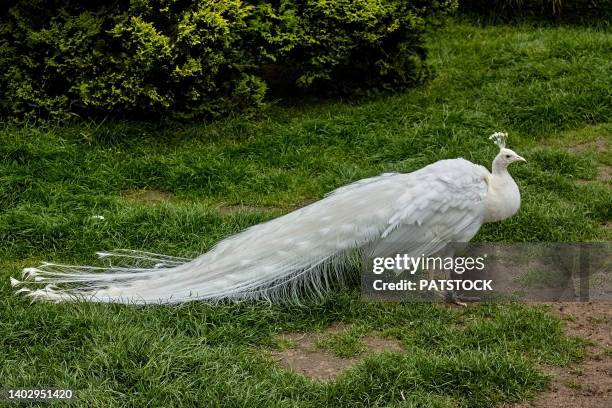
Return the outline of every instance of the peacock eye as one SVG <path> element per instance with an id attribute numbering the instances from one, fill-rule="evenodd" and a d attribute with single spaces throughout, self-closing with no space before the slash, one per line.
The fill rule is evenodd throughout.
<path id="1" fill-rule="evenodd" d="M 506 155 L 505 157 L 509 159 L 510 157 L 511 159 L 511 155 Z"/>

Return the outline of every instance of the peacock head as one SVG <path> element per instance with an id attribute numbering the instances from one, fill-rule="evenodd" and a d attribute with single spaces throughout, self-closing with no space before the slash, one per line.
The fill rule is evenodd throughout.
<path id="1" fill-rule="evenodd" d="M 493 162 L 498 166 L 505 167 L 514 162 L 527 162 L 524 158 L 512 150 L 505 147 L 506 145 L 508 134 L 501 132 L 496 132 L 489 137 L 490 140 L 493 140 L 496 145 L 501 149 Z"/>

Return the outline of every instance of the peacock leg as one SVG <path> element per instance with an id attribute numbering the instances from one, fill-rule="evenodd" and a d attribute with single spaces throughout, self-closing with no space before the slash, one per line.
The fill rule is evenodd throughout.
<path id="1" fill-rule="evenodd" d="M 482 299 L 478 296 L 472 296 L 466 295 L 459 293 L 453 285 L 453 290 L 447 291 L 446 294 L 446 298 L 448 303 L 453 303 L 462 306 L 467 306 L 467 302 L 477 302 Z M 459 276 L 451 269 L 447 272 L 449 272 L 449 280 L 456 280 Z"/>

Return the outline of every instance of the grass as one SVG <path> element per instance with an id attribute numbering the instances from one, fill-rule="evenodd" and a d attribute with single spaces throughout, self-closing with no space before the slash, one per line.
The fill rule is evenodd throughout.
<path id="1" fill-rule="evenodd" d="M 361 327 L 351 327 L 350 329 L 339 332 L 318 340 L 315 344 L 317 348 L 330 351 L 338 357 L 345 358 L 349 358 L 354 357 L 365 351 L 365 347 L 361 339 L 368 331 Z"/>
<path id="2" fill-rule="evenodd" d="M 569 364 L 583 355 L 582 341 L 564 336 L 562 323 L 539 307 L 485 304 L 462 310 L 427 304 L 383 304 L 362 302 L 355 287 L 332 292 L 325 301 L 294 307 L 247 304 L 217 306 L 195 303 L 174 307 L 133 307 L 80 304 L 33 304 L 12 294 L 7 278 L 43 260 L 80 263 L 92 263 L 95 250 L 119 248 L 143 249 L 180 256 L 196 256 L 225 236 L 288 211 L 350 181 L 388 171 L 412 171 L 438 159 L 461 156 L 488 166 L 496 149 L 485 137 L 496 130 L 510 131 L 510 147 L 528 159 L 528 164 L 511 169 L 524 195 L 520 214 L 502 223 L 486 225 L 476 238 L 485 241 L 610 241 L 611 186 L 597 177 L 600 167 L 612 165 L 606 151 L 596 148 L 577 149 L 572 146 L 608 138 L 612 130 L 612 56 L 609 32 L 591 28 L 518 25 L 479 27 L 458 21 L 429 38 L 430 57 L 438 76 L 427 86 L 399 95 L 357 102 L 331 102 L 291 107 L 274 107 L 257 120 L 230 119 L 222 122 L 170 128 L 134 123 L 82 124 L 60 128 L 4 126 L 0 135 L 0 387 L 51 386 L 77 389 L 82 406 L 381 406 L 482 407 L 529 397 L 547 384 L 541 364 Z M 317 382 L 283 370 L 264 353 L 280 332 L 317 330 L 339 321 L 399 339 L 409 353 L 372 355 L 333 382 Z M 141 189 L 161 191 L 165 200 L 151 202 L 137 198 Z"/>

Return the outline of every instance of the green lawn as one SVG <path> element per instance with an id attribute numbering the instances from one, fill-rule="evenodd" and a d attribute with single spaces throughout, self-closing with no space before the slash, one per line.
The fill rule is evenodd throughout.
<path id="1" fill-rule="evenodd" d="M 335 291 L 323 302 L 311 302 L 302 307 L 255 304 L 212 306 L 201 303 L 140 308 L 115 305 L 69 304 L 35 304 L 13 295 L 7 278 L 44 260 L 78 263 L 93 263 L 95 250 L 122 248 L 140 249 L 180 256 L 196 256 L 220 239 L 246 227 L 284 213 L 349 182 L 386 171 L 410 172 L 438 159 L 460 156 L 488 166 L 497 151 L 486 137 L 497 129 L 510 132 L 509 146 L 528 159 L 528 164 L 511 169 L 524 195 L 520 214 L 503 223 L 486 225 L 476 239 L 492 241 L 598 241 L 611 239 L 612 188 L 600 175 L 601 167 L 612 165 L 610 154 L 599 146 L 612 135 L 612 34 L 584 27 L 540 27 L 517 25 L 477 27 L 466 22 L 456 22 L 429 38 L 430 58 L 436 69 L 436 78 L 426 86 L 398 95 L 357 102 L 306 103 L 296 107 L 274 106 L 255 121 L 237 118 L 214 124 L 164 128 L 146 124 L 110 123 L 51 128 L 3 126 L 0 131 L 0 388 L 46 386 L 74 388 L 87 406 L 264 406 L 387 406 L 478 407 L 527 397 L 546 385 L 543 364 L 569 364 L 583 355 L 583 341 L 564 337 L 562 323 L 541 308 L 518 305 L 481 305 L 464 309 L 425 304 L 361 303 L 357 286 Z M 266 350 L 277 345 L 279 332 L 320 329 L 341 321 L 358 333 L 377 330 L 402 342 L 406 353 L 373 355 L 332 382 L 317 382 L 286 371 L 270 359 Z M 359 348 L 359 338 L 340 339 L 325 346 L 346 354 Z M 161 200 L 147 200 L 143 189 L 156 191 Z"/>

